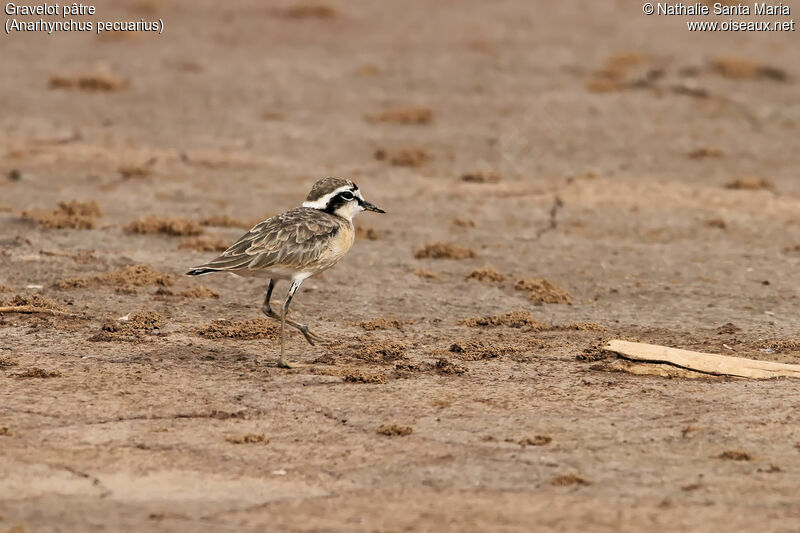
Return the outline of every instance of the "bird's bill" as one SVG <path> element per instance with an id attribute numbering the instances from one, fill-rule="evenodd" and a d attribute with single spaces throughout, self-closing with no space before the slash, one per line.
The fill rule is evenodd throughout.
<path id="1" fill-rule="evenodd" d="M 364 210 L 371 211 L 379 213 L 386 213 L 384 210 L 365 200 L 360 200 L 359 203 Z"/>

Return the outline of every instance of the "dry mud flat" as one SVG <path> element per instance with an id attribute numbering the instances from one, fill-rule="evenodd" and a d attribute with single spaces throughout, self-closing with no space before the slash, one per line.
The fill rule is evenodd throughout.
<path id="1" fill-rule="evenodd" d="M 691 375 L 660 366 L 653 376 L 600 350 L 612 337 L 788 363 L 800 363 L 797 275 L 800 265 L 800 154 L 797 150 L 799 57 L 790 35 L 685 34 L 681 18 L 642 17 L 640 4 L 467 2 L 457 12 L 447 3 L 364 2 L 297 4 L 132 1 L 96 4 L 104 18 L 124 20 L 156 14 L 165 20 L 165 35 L 22 35 L 1 39 L 0 135 L 0 531 L 588 531 L 794 531 L 799 523 L 800 439 L 797 381 L 751 381 Z M 387 216 L 359 215 L 357 244 L 339 267 L 306 282 L 292 304 L 294 317 L 335 340 L 312 348 L 292 330 L 289 358 L 312 366 L 288 371 L 277 369 L 276 325 L 258 312 L 266 281 L 221 276 L 187 280 L 181 273 L 212 256 L 257 221 L 299 203 L 317 176 L 349 175 Z"/>

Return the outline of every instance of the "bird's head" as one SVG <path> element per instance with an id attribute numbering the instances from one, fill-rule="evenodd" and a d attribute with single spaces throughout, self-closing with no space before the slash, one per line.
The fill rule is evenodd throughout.
<path id="1" fill-rule="evenodd" d="M 364 199 L 357 185 L 353 181 L 342 178 L 327 177 L 317 181 L 312 188 L 302 206 L 308 208 L 318 209 L 350 220 L 358 213 L 365 210 L 381 213 L 386 212 Z"/>

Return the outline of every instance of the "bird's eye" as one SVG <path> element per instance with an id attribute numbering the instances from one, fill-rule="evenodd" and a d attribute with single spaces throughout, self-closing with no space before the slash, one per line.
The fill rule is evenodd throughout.
<path id="1" fill-rule="evenodd" d="M 340 194 L 340 197 L 344 200 L 348 201 L 353 199 L 355 197 L 354 196 L 351 192 L 347 191 L 345 191 Z"/>

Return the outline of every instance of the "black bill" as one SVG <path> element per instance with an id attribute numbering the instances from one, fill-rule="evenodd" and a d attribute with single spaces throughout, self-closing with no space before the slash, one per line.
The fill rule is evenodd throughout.
<path id="1" fill-rule="evenodd" d="M 365 200 L 361 199 L 359 199 L 359 203 L 365 210 L 380 213 L 386 213 L 386 212 L 373 204 Z"/>

